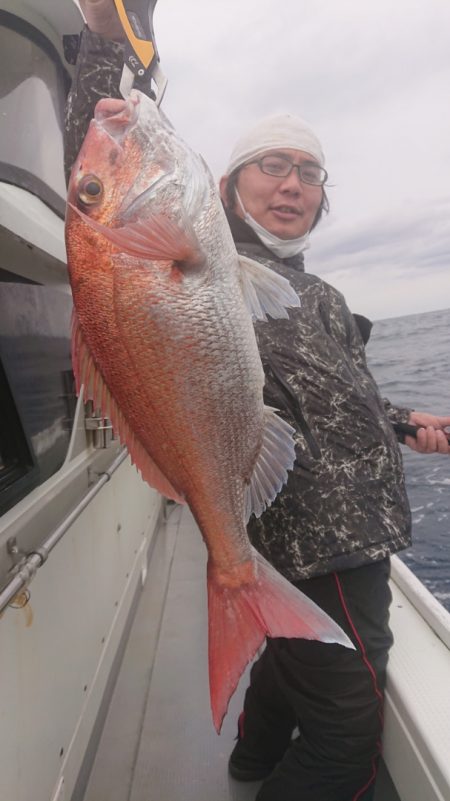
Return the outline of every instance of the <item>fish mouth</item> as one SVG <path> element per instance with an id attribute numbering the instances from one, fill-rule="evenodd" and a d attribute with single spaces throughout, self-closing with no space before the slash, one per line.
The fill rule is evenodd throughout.
<path id="1" fill-rule="evenodd" d="M 128 99 L 104 98 L 99 101 L 95 108 L 95 121 L 115 142 L 120 143 L 137 123 L 139 116 L 139 108 L 140 100 L 138 95 L 130 95 Z"/>

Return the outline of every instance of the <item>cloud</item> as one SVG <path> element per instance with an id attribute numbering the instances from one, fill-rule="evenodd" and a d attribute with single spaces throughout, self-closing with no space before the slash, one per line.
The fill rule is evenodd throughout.
<path id="1" fill-rule="evenodd" d="M 450 262 L 450 199 L 441 199 L 433 204 L 432 208 L 418 205 L 410 209 L 398 208 L 392 213 L 367 218 L 344 225 L 333 219 L 329 224 L 325 223 L 321 237 L 319 233 L 315 248 L 315 258 L 323 262 L 330 258 L 336 259 L 345 258 L 360 258 L 362 254 L 366 254 L 366 259 L 375 260 L 388 250 L 395 258 L 404 255 L 407 260 L 411 262 L 411 252 L 415 255 L 414 262 L 428 263 L 432 256 L 438 254 L 445 255 Z"/>
<path id="2" fill-rule="evenodd" d="M 395 214 L 381 216 L 342 226 L 333 221 L 325 223 L 322 230 L 313 235 L 315 243 L 307 255 L 307 269 L 319 275 L 342 291 L 352 309 L 376 318 L 380 318 L 448 307 L 450 302 L 450 200 L 445 199 L 433 204 L 432 208 L 418 206 L 413 209 L 397 209 Z"/>

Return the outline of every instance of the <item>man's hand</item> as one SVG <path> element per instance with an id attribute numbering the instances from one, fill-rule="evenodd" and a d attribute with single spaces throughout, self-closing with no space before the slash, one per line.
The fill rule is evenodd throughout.
<path id="1" fill-rule="evenodd" d="M 80 0 L 80 6 L 86 20 L 89 29 L 94 33 L 100 34 L 106 39 L 110 39 L 116 41 L 124 41 L 125 37 L 124 32 L 117 13 L 113 0 Z"/>
<path id="2" fill-rule="evenodd" d="M 450 417 L 436 416 L 431 414 L 419 412 L 411 412 L 408 422 L 412 425 L 420 426 L 416 439 L 409 436 L 405 436 L 405 444 L 415 451 L 421 453 L 431 453 L 450 454 L 450 445 L 448 437 L 444 431 L 445 428 L 450 428 Z"/>

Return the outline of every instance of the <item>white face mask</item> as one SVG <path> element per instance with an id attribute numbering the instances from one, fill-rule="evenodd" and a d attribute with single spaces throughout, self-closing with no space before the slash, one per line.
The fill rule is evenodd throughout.
<path id="1" fill-rule="evenodd" d="M 244 216 L 244 220 L 254 231 L 265 246 L 280 258 L 287 258 L 298 254 L 310 247 L 309 238 L 309 232 L 299 238 L 285 240 L 273 234 L 258 223 L 246 210 L 236 188 L 236 196 Z"/>

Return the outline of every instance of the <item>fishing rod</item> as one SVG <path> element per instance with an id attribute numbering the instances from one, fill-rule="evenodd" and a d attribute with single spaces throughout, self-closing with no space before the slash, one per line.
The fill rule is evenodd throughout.
<path id="1" fill-rule="evenodd" d="M 123 70 L 119 88 L 123 97 L 127 99 L 133 86 L 155 100 L 158 107 L 162 101 L 167 84 L 167 79 L 160 67 L 158 50 L 156 46 L 153 25 L 153 15 L 157 0 L 114 0 L 115 6 L 126 37 Z"/>

